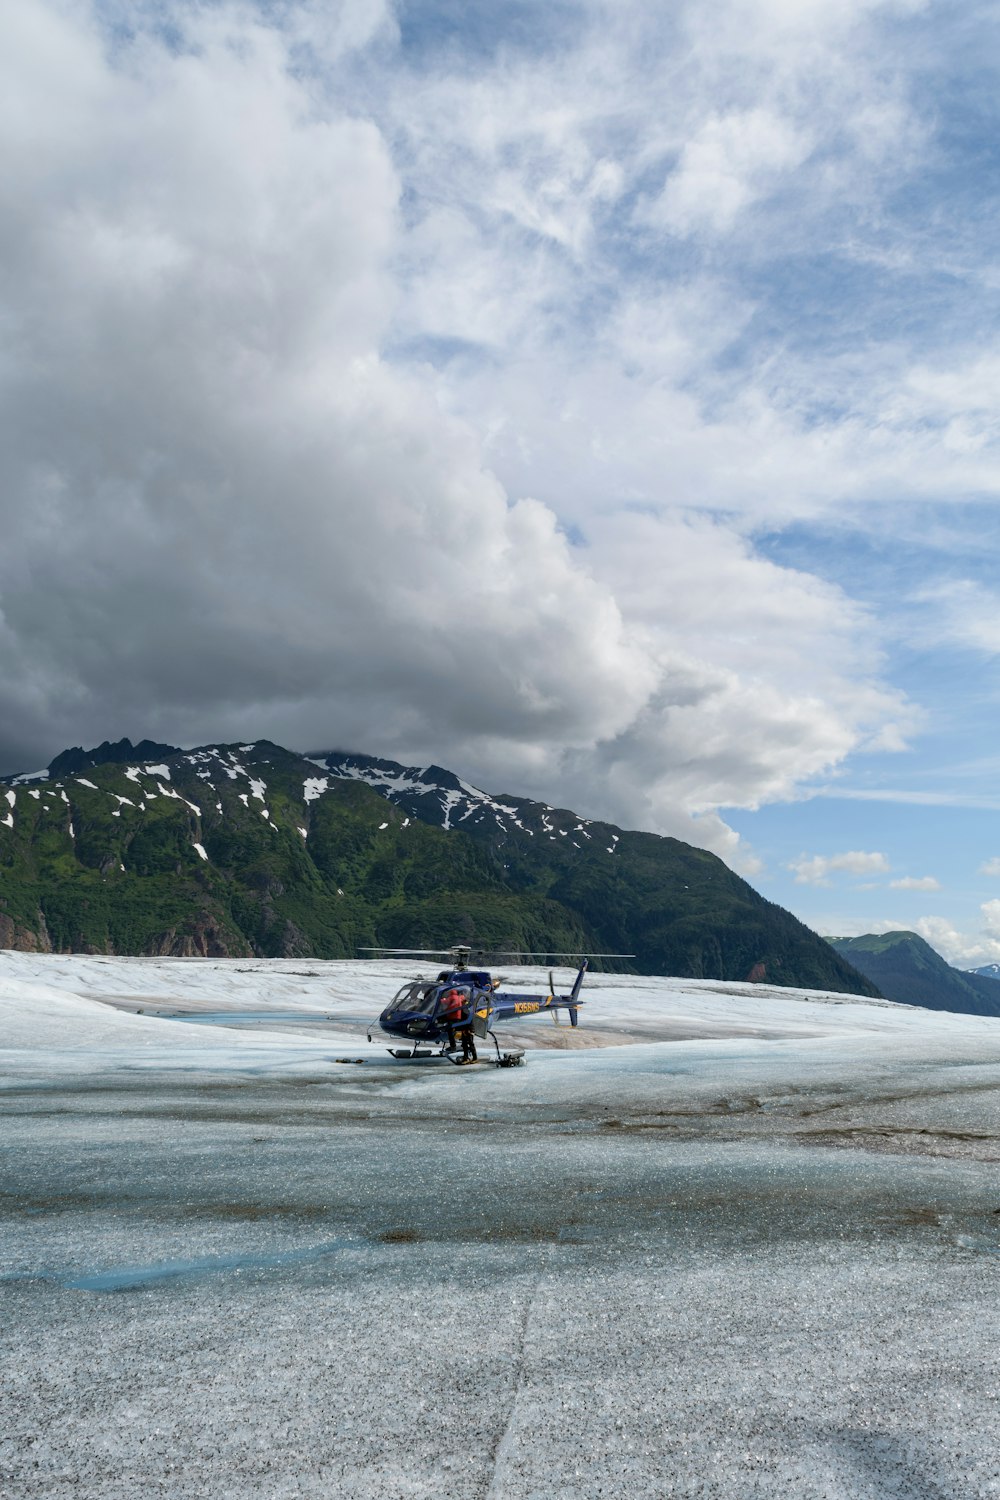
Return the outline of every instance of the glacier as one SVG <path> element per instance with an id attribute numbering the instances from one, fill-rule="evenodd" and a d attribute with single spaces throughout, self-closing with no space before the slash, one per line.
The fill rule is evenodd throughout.
<path id="1" fill-rule="evenodd" d="M 400 1062 L 365 1040 L 367 1026 L 415 966 L 392 961 L 142 959 L 3 953 L 0 957 L 0 1496 L 119 1500 L 144 1492 L 169 1497 L 441 1496 L 482 1500 L 607 1496 L 979 1497 L 1000 1495 L 996 1442 L 1000 1385 L 995 1319 L 1000 1263 L 1000 1021 L 771 986 L 591 975 L 578 1030 L 536 1018 L 500 1031 L 527 1051 L 520 1070 Z M 543 970 L 508 970 L 509 985 L 543 986 Z"/>

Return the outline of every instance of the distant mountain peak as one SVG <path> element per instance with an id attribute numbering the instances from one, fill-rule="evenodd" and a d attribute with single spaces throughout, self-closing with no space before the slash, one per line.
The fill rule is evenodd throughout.
<path id="1" fill-rule="evenodd" d="M 117 742 L 104 742 L 90 751 L 78 746 L 66 749 L 54 758 L 48 768 L 50 778 L 73 774 L 92 767 L 107 764 L 123 764 L 133 761 L 151 761 L 182 753 L 178 747 L 145 739 L 134 745 L 127 737 Z"/>
<path id="2" fill-rule="evenodd" d="M 827 939 L 839 954 L 875 984 L 886 998 L 902 1003 L 953 1012 L 1000 1016 L 1000 988 L 995 977 L 953 968 L 917 932 L 896 930 L 891 932 L 847 938 L 832 937 Z"/>

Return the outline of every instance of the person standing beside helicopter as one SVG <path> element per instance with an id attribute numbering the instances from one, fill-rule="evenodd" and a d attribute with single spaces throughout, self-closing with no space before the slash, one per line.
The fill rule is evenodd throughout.
<path id="1" fill-rule="evenodd" d="M 466 998 L 458 988 L 451 988 L 442 997 L 439 1003 L 438 1020 L 447 1030 L 449 1051 L 456 1051 L 456 1035 L 465 1018 L 465 1004 Z"/>

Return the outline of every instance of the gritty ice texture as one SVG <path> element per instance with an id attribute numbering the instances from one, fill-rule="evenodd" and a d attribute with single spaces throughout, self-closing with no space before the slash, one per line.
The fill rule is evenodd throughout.
<path id="1" fill-rule="evenodd" d="M 28 1500 L 440 1497 L 457 1500 L 668 1496 L 824 1500 L 967 1500 L 1000 1495 L 996 1306 L 1000 1273 L 1000 1023 L 844 997 L 734 984 L 592 976 L 579 1029 L 528 1020 L 503 1033 L 527 1047 L 527 1066 L 513 1070 L 399 1062 L 365 1040 L 366 1026 L 414 968 L 406 964 L 136 959 L 0 954 L 0 1496 Z M 544 970 L 513 970 L 510 981 L 543 988 Z"/>

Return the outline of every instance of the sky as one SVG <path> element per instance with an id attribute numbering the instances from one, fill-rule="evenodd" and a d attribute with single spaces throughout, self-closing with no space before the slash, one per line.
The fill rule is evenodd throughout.
<path id="1" fill-rule="evenodd" d="M 184 745 L 265 737 L 302 750 L 339 748 L 446 765 L 490 791 L 520 793 L 708 847 L 820 931 L 842 933 L 913 928 L 956 964 L 1000 960 L 1000 784 L 998 780 L 1000 269 L 1000 54 L 991 9 L 970 0 L 510 0 L 6 1 L 0 55 L 0 317 L 0 771 L 35 769 L 67 745 L 146 736 Z"/>

